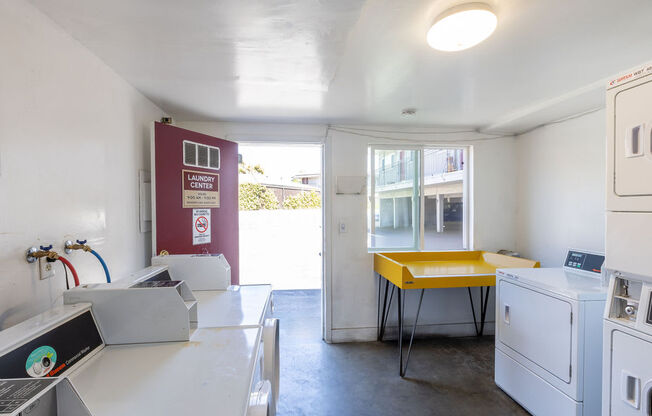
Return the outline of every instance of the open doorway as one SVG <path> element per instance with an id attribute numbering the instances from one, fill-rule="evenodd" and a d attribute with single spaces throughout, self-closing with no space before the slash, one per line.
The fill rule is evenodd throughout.
<path id="1" fill-rule="evenodd" d="M 289 144 L 239 144 L 239 178 L 240 284 L 271 284 L 274 290 L 301 290 L 322 288 L 322 243 L 323 239 L 322 220 L 322 147 L 317 145 Z"/>

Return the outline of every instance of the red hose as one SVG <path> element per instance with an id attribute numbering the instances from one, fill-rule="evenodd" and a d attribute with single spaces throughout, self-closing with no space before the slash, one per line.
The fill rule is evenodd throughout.
<path id="1" fill-rule="evenodd" d="M 79 286 L 80 283 L 79 280 L 76 270 L 68 260 L 61 256 L 59 256 L 58 259 L 59 260 L 63 263 L 65 268 L 67 266 L 70 270 L 73 276 L 75 286 Z"/>

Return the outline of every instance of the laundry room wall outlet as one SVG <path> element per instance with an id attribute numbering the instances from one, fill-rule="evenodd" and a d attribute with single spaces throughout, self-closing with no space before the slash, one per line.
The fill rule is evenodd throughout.
<path id="1" fill-rule="evenodd" d="M 40 279 L 43 280 L 54 277 L 55 273 L 54 262 L 49 262 L 44 258 L 40 258 L 38 259 L 39 267 L 39 271 Z"/>

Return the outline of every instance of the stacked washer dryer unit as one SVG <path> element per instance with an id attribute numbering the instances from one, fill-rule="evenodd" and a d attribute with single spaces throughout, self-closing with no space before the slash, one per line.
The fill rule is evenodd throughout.
<path id="1" fill-rule="evenodd" d="M 609 294 L 604 315 L 603 386 L 603 415 L 625 416 L 632 415 L 652 415 L 652 269 L 652 63 L 626 73 L 610 82 L 607 89 L 607 161 L 606 266 L 610 276 Z"/>

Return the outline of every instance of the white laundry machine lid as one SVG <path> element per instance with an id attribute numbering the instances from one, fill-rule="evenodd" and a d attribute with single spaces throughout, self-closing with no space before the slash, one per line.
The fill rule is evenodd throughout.
<path id="1" fill-rule="evenodd" d="M 582 275 L 568 271 L 563 268 L 559 267 L 557 268 L 525 268 L 503 269 L 497 270 L 497 277 L 515 280 L 550 292 L 556 294 L 578 300 L 605 300 L 607 296 L 608 286 L 604 285 L 601 279 Z"/>

